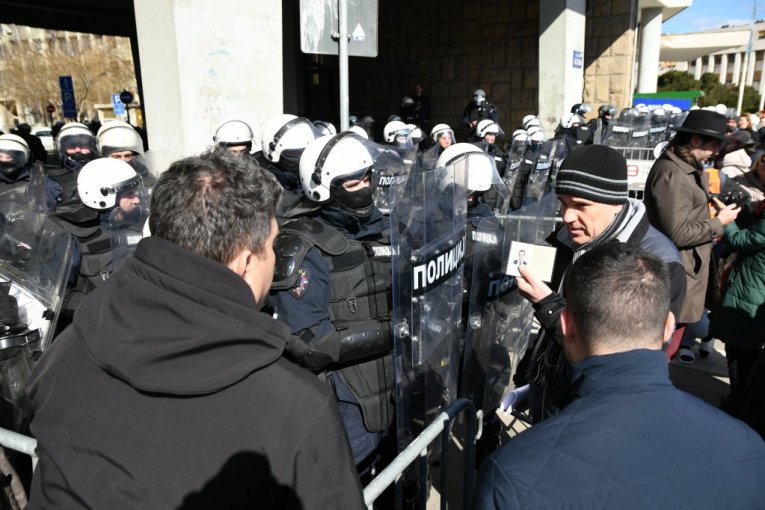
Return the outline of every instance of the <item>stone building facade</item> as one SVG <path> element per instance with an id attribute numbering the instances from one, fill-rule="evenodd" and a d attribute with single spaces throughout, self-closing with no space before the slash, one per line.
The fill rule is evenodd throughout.
<path id="1" fill-rule="evenodd" d="M 637 38 L 638 4 L 633 0 L 599 0 L 590 2 L 587 14 L 585 50 L 585 76 L 583 98 L 584 102 L 592 105 L 595 111 L 600 104 L 613 104 L 619 109 L 629 105 L 635 85 L 634 66 Z"/>

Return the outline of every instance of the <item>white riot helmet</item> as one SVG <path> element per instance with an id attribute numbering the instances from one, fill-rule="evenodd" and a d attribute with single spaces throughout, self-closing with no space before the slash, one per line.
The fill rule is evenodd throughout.
<path id="1" fill-rule="evenodd" d="M 301 181 L 306 197 L 315 202 L 325 202 L 332 198 L 332 192 L 331 187 L 339 181 L 351 179 L 361 179 L 370 172 L 374 164 L 374 159 L 368 147 L 370 142 L 349 131 L 333 136 L 329 135 L 320 137 L 308 145 L 302 154 L 299 168 Z"/>
<path id="2" fill-rule="evenodd" d="M 424 137 L 424 135 L 422 131 L 419 127 L 414 124 L 407 124 L 406 126 L 410 131 L 410 136 L 412 141 L 415 145 L 420 143 Z"/>
<path id="3" fill-rule="evenodd" d="M 529 134 L 526 130 L 522 129 L 518 129 L 513 132 L 512 136 L 512 140 L 515 141 L 522 141 L 526 142 L 529 138 Z"/>
<path id="4" fill-rule="evenodd" d="M 447 133 L 453 133 L 452 128 L 447 124 L 436 124 L 430 131 L 430 138 L 433 143 L 436 143 L 443 133 Z M 452 134 L 452 139 L 455 136 Z"/>
<path id="5" fill-rule="evenodd" d="M 120 120 L 111 120 L 102 125 L 98 132 L 96 137 L 99 153 L 102 157 L 106 157 L 115 152 L 130 151 L 136 154 L 144 154 L 143 142 L 140 136 L 130 124 Z"/>
<path id="6" fill-rule="evenodd" d="M 74 147 L 82 147 L 89 148 L 94 156 L 96 152 L 96 143 L 95 138 L 92 133 L 84 124 L 76 122 L 71 122 L 64 125 L 60 130 L 56 139 L 57 149 L 60 155 L 65 155 L 67 149 Z"/>
<path id="7" fill-rule="evenodd" d="M 410 108 L 414 106 L 414 101 L 410 96 L 406 96 L 402 98 L 401 103 L 402 108 Z"/>
<path id="8" fill-rule="evenodd" d="M 247 152 L 251 152 L 253 144 L 254 136 L 252 129 L 248 124 L 240 120 L 229 120 L 220 125 L 217 129 L 213 137 L 214 143 L 220 147 L 241 146 L 243 145 L 247 147 Z"/>
<path id="9" fill-rule="evenodd" d="M 564 129 L 568 129 L 573 127 L 576 125 L 580 125 L 582 121 L 581 117 L 575 113 L 569 113 L 564 115 L 560 122 L 560 127 Z"/>
<path id="10" fill-rule="evenodd" d="M 407 130 L 407 125 L 403 122 L 398 120 L 394 120 L 386 124 L 383 131 L 383 138 L 385 142 L 389 143 L 393 143 L 395 139 L 397 133 L 403 130 Z"/>
<path id="11" fill-rule="evenodd" d="M 26 141 L 18 135 L 10 134 L 0 135 L 0 172 L 9 176 L 28 165 L 30 157 L 30 149 Z"/>
<path id="12" fill-rule="evenodd" d="M 337 133 L 335 126 L 331 122 L 317 120 L 313 122 L 314 125 L 317 129 L 321 136 L 328 135 L 333 135 Z"/>
<path id="13" fill-rule="evenodd" d="M 302 150 L 312 141 L 318 137 L 319 133 L 313 124 L 306 118 L 288 114 L 282 114 L 269 120 L 264 126 L 261 147 L 263 155 L 266 159 L 274 163 L 278 163 L 282 152 L 286 150 Z"/>
<path id="14" fill-rule="evenodd" d="M 530 142 L 539 143 L 545 141 L 545 136 L 544 132 L 541 128 L 537 127 L 532 127 L 528 130 L 529 140 Z"/>
<path id="15" fill-rule="evenodd" d="M 496 165 L 494 158 L 485 153 L 475 145 L 467 143 L 458 143 L 445 149 L 439 157 L 437 163 L 438 168 L 456 165 L 467 165 L 467 187 L 469 192 L 479 192 L 489 190 L 495 181 L 495 174 L 497 174 Z"/>
<path id="16" fill-rule="evenodd" d="M 482 89 L 476 89 L 473 93 L 473 101 L 478 105 L 480 105 L 484 103 L 486 99 L 486 94 L 484 90 Z"/>
<path id="17" fill-rule="evenodd" d="M 357 125 L 354 125 L 349 127 L 348 132 L 351 132 L 356 134 L 365 139 L 365 140 L 369 140 L 369 135 L 367 131 L 361 126 Z"/>
<path id="18" fill-rule="evenodd" d="M 490 119 L 484 119 L 477 124 L 476 131 L 477 136 L 482 139 L 488 134 L 500 135 L 504 134 L 498 124 L 494 121 Z"/>
<path id="19" fill-rule="evenodd" d="M 100 210 L 110 209 L 118 205 L 118 193 L 137 189 L 141 184 L 141 178 L 129 164 L 121 160 L 109 158 L 101 158 L 88 163 L 80 170 L 77 180 L 77 188 L 80 199 L 84 205 L 93 209 Z"/>
<path id="20" fill-rule="evenodd" d="M 522 120 L 522 124 L 524 129 L 528 129 L 529 125 L 535 125 L 530 122 L 535 121 L 538 123 L 538 118 L 534 115 L 525 115 Z"/>

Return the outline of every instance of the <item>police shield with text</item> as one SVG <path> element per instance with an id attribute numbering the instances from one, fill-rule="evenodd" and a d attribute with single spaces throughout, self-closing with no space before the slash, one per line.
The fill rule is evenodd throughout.
<path id="1" fill-rule="evenodd" d="M 461 380 L 460 396 L 470 399 L 484 414 L 484 430 L 479 450 L 492 450 L 499 445 L 499 434 L 502 428 L 495 412 L 504 393 L 512 389 L 511 376 L 515 372 L 528 344 L 532 329 L 533 307 L 518 293 L 515 278 L 509 274 L 511 265 L 528 264 L 529 260 L 518 255 L 521 251 L 513 243 L 545 245 L 545 237 L 554 230 L 558 204 L 554 193 L 549 193 L 539 201 L 526 208 L 508 214 L 484 218 L 470 230 L 472 245 L 472 273 L 465 275 L 468 281 L 469 303 L 466 323 L 464 357 Z"/>
<path id="2" fill-rule="evenodd" d="M 394 187 L 395 201 L 391 216 L 393 252 L 393 324 L 396 370 L 396 402 L 399 448 L 405 448 L 438 415 L 442 408 L 456 398 L 460 340 L 462 332 L 462 286 L 468 192 L 469 162 L 412 174 L 409 183 Z"/>

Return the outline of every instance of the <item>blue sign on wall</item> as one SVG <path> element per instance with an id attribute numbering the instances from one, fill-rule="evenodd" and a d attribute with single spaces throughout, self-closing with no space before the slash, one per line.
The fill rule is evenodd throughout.
<path id="1" fill-rule="evenodd" d="M 573 68 L 582 69 L 583 67 L 583 52 L 575 50 L 573 52 Z"/>
<path id="2" fill-rule="evenodd" d="M 63 116 L 66 118 L 77 118 L 77 110 L 73 82 L 71 76 L 59 76 L 59 82 L 61 91 L 62 107 Z"/>
<path id="3" fill-rule="evenodd" d="M 112 93 L 112 102 L 114 110 L 115 115 L 125 115 L 125 104 L 121 100 L 120 93 Z"/>

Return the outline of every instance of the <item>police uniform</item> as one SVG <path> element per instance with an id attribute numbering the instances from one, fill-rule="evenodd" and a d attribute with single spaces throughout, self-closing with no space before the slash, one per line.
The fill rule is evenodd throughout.
<path id="1" fill-rule="evenodd" d="M 391 425 L 394 411 L 392 400 L 394 384 L 391 326 L 391 249 L 384 229 L 386 223 L 377 208 L 367 222 L 362 223 L 351 213 L 330 207 L 282 223 L 275 247 L 277 260 L 272 299 L 278 319 L 289 325 L 295 337 L 288 348 L 289 354 L 300 364 L 321 374 L 333 387 L 351 445 L 355 461 L 358 466 L 375 451 L 384 432 Z"/>

